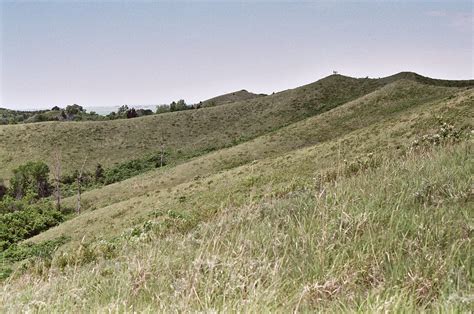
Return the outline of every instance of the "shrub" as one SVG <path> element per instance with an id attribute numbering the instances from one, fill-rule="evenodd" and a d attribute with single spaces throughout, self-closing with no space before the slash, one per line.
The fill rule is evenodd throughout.
<path id="1" fill-rule="evenodd" d="M 7 188 L 4 183 L 3 180 L 0 180 L 0 202 L 7 193 Z"/>
<path id="2" fill-rule="evenodd" d="M 43 231 L 55 226 L 64 221 L 64 214 L 57 210 L 55 208 L 51 202 L 41 201 L 34 204 L 31 204 L 21 210 L 0 215 L 0 250 L 4 250 L 13 244 L 31 237 L 38 234 Z"/>
<path id="3" fill-rule="evenodd" d="M 51 192 L 48 180 L 49 174 L 49 167 L 43 162 L 40 161 L 36 162 L 29 162 L 24 165 L 19 166 L 18 168 L 13 170 L 13 177 L 11 180 L 11 194 L 18 199 L 23 197 L 30 193 L 34 194 L 38 198 L 49 196 Z"/>

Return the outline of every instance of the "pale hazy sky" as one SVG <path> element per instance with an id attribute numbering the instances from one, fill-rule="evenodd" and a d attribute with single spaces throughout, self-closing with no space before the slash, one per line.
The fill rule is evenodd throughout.
<path id="1" fill-rule="evenodd" d="M 86 106 L 166 103 L 183 97 L 189 104 L 227 92 L 243 89 L 259 93 L 268 93 L 294 87 L 317 80 L 337 70 L 342 74 L 359 77 L 376 77 L 389 75 L 402 71 L 412 71 L 431 77 L 453 79 L 473 79 L 473 6 L 471 1 L 309 1 L 303 2 L 285 1 L 233 2 L 229 1 L 193 2 L 69 1 L 14 2 L 2 1 L 0 5 L 1 14 L 0 61 L 0 107 L 17 108 L 37 108 L 76 103 Z"/>

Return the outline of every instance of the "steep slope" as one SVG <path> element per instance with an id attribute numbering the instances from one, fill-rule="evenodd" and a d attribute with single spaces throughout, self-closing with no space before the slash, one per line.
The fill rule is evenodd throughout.
<path id="1" fill-rule="evenodd" d="M 248 100 L 260 97 L 267 96 L 264 94 L 256 94 L 249 92 L 245 90 L 241 90 L 214 97 L 209 99 L 201 102 L 199 103 L 204 107 L 210 107 L 217 106 L 234 102 Z"/>
<path id="2" fill-rule="evenodd" d="M 222 202 L 228 202 L 234 197 L 242 197 L 241 193 L 248 193 L 254 185 L 232 188 L 227 181 L 230 177 L 232 182 L 244 180 L 250 172 L 259 172 L 258 168 L 267 169 L 259 177 L 262 183 L 271 184 L 266 189 L 275 192 L 277 185 L 288 181 L 289 174 L 303 178 L 314 176 L 314 170 L 334 166 L 335 159 L 339 162 L 367 152 L 382 150 L 396 152 L 417 136 L 428 131 L 436 125 L 438 117 L 455 123 L 460 128 L 472 127 L 469 117 L 473 115 L 474 90 L 468 90 L 429 86 L 409 81 L 398 81 L 368 95 L 320 115 L 312 117 L 251 141 L 197 158 L 171 169 L 155 171 L 96 190 L 86 192 L 83 196 L 85 208 L 91 208 L 95 211 L 80 216 L 38 236 L 36 240 L 51 239 L 66 233 L 79 241 L 84 235 L 115 234 L 147 217 L 156 208 L 171 208 L 185 206 L 173 203 L 181 197 L 190 198 L 189 194 L 208 193 L 208 188 L 227 198 L 205 198 L 206 202 L 188 202 L 193 206 L 209 208 L 216 200 L 215 207 Z M 304 159 L 293 153 L 276 161 L 275 157 L 290 153 L 296 149 L 313 145 L 311 152 L 305 151 Z M 237 168 L 230 173 L 224 171 L 245 164 L 244 170 Z M 288 166 L 286 157 L 295 165 Z M 75 199 L 65 200 L 73 205 Z M 268 168 L 270 162 L 276 169 Z M 263 160 L 255 164 L 251 163 L 259 159 Z M 224 179 L 219 173 L 227 174 Z M 306 173 L 307 166 L 312 170 Z"/>
<path id="3" fill-rule="evenodd" d="M 49 161 L 54 150 L 60 149 L 63 156 L 65 172 L 70 172 L 80 167 L 86 156 L 94 163 L 87 164 L 89 168 L 95 167 L 97 162 L 106 166 L 140 156 L 148 152 L 157 151 L 163 138 L 171 162 L 184 159 L 250 139 L 313 115 L 318 114 L 366 94 L 383 85 L 378 80 L 356 79 L 340 76 L 331 76 L 317 82 L 273 95 L 215 107 L 171 113 L 125 120 L 76 122 L 67 123 L 53 122 L 19 125 L 0 126 L 0 177 L 6 178 L 11 175 L 11 170 L 21 164 L 33 159 Z"/>
<path id="4" fill-rule="evenodd" d="M 469 267 L 471 256 L 469 226 L 474 219 L 470 197 L 472 166 L 472 141 L 452 142 L 418 151 L 399 152 L 383 144 L 385 140 L 402 139 L 410 144 L 412 127 L 420 131 L 431 118 L 420 109 L 390 121 L 375 123 L 383 131 L 375 135 L 370 127 L 355 131 L 339 139 L 296 151 L 288 155 L 256 163 L 218 174 L 199 184 L 179 186 L 173 197 L 151 195 L 146 198 L 108 208 L 117 217 L 127 215 L 127 211 L 140 212 L 137 207 L 153 209 L 144 224 L 126 232 L 114 239 L 103 239 L 89 243 L 85 239 L 77 249 L 59 252 L 50 259 L 30 261 L 26 273 L 3 283 L 0 295 L 3 311 L 101 312 L 106 311 L 226 311 L 233 310 L 245 312 L 366 311 L 372 312 L 469 311 L 470 289 Z M 373 161 L 358 169 L 337 159 L 337 147 L 347 141 L 360 154 Z M 466 95 L 458 95 L 450 103 L 425 106 L 439 113 L 455 109 Z M 95 210 L 88 218 L 88 224 L 103 218 Z M 352 155 L 343 155 L 351 161 Z"/>

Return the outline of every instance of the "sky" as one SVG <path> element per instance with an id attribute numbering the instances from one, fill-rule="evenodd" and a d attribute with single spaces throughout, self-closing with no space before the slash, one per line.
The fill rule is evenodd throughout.
<path id="1" fill-rule="evenodd" d="M 331 74 L 333 70 L 345 75 L 357 77 L 383 77 L 403 71 L 412 71 L 430 77 L 450 79 L 473 79 L 473 5 L 471 1 L 305 1 L 257 1 L 236 2 L 228 1 L 172 1 L 166 2 L 146 1 L 0 1 L 0 106 L 15 109 L 39 109 L 76 103 L 85 106 L 103 106 L 160 104 L 182 99 L 194 103 L 228 92 L 244 89 L 257 93 L 270 93 L 310 83 Z"/>

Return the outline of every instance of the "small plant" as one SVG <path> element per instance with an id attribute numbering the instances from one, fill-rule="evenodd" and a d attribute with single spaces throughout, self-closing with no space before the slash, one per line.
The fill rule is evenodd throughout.
<path id="1" fill-rule="evenodd" d="M 426 134 L 417 139 L 411 143 L 410 149 L 413 150 L 423 149 L 427 149 L 431 147 L 438 146 L 451 143 L 455 143 L 468 138 L 473 134 L 467 130 L 457 129 L 453 125 L 446 122 L 439 121 L 440 125 L 436 133 Z"/>

